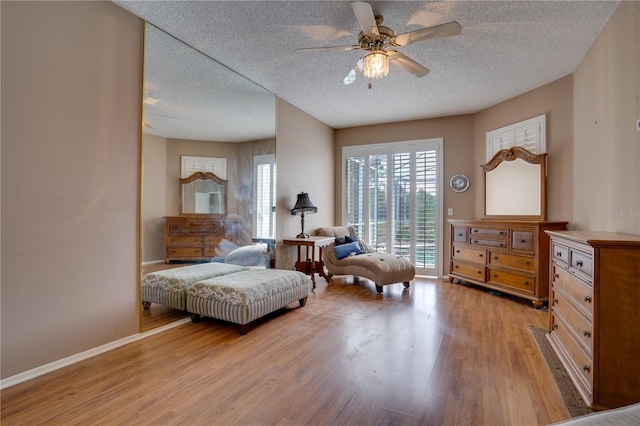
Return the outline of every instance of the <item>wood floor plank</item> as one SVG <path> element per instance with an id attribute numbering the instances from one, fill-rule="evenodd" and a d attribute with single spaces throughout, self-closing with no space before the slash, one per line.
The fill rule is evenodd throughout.
<path id="1" fill-rule="evenodd" d="M 303 309 L 294 304 L 253 323 L 248 335 L 240 336 L 232 324 L 206 318 L 199 323 L 182 325 L 1 391 L 2 425 L 96 425 L 101 424 L 172 425 L 217 424 L 348 425 L 377 424 L 418 425 L 429 424 L 536 425 L 553 423 L 570 417 L 527 326 L 546 327 L 548 312 L 534 309 L 531 304 L 509 297 L 498 297 L 482 289 L 438 280 L 416 279 L 408 291 L 401 284 L 385 286 L 383 295 L 377 294 L 372 283 L 365 280 L 356 283 L 340 277 L 328 285 L 321 279 Z"/>

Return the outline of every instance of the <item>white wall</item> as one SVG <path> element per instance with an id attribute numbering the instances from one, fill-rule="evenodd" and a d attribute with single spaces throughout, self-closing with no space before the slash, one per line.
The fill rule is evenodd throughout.
<path id="1" fill-rule="evenodd" d="M 333 182 L 334 171 L 333 146 L 334 133 L 333 129 L 279 98 L 277 102 L 276 140 L 277 138 L 276 159 L 277 171 L 276 240 L 280 242 L 283 238 L 294 237 L 300 233 L 300 215 L 292 216 L 290 212 L 295 204 L 299 192 L 307 192 L 312 202 L 318 209 L 318 213 L 305 215 L 305 232 L 312 235 L 318 226 L 333 226 L 334 199 Z M 296 247 L 288 246 L 284 248 L 279 244 L 276 253 L 276 268 L 292 269 L 297 257 Z"/>
<path id="2" fill-rule="evenodd" d="M 7 377 L 139 332 L 138 260 L 138 179 L 141 124 L 142 58 L 143 30 L 142 21 L 110 2 L 3 2 L 1 6 L 2 72 L 1 256 L 2 260 L 1 285 L 1 378 Z"/>
<path id="3" fill-rule="evenodd" d="M 574 221 L 577 229 L 609 231 L 640 235 L 640 134 L 635 130 L 636 122 L 640 117 L 640 2 L 624 1 L 618 8 L 598 37 L 574 73 L 574 154 L 573 158 L 574 176 L 573 202 L 574 206 Z"/>

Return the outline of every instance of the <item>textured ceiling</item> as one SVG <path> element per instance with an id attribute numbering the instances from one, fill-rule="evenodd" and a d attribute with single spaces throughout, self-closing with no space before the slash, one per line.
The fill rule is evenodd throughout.
<path id="1" fill-rule="evenodd" d="M 300 54 L 294 51 L 299 48 L 356 44 L 360 28 L 348 1 L 203 1 L 114 1 L 119 5 L 202 52 L 333 128 L 341 128 L 380 123 L 471 113 L 508 99 L 572 73 L 618 5 L 618 1 L 486 1 L 456 1 L 434 2 L 409 1 L 371 2 L 374 13 L 384 15 L 384 24 L 394 30 L 397 34 L 451 21 L 460 22 L 463 32 L 457 36 L 418 43 L 398 48 L 401 52 L 430 69 L 428 76 L 417 78 L 392 64 L 389 77 L 373 81 L 373 87 L 368 90 L 366 78 L 360 76 L 352 85 L 343 85 L 342 80 L 363 54 L 359 50 Z M 187 64 L 174 63 L 174 67 L 187 67 Z"/>

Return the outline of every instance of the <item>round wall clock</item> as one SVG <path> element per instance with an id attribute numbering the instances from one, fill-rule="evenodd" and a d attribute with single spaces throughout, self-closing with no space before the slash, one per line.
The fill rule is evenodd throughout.
<path id="1" fill-rule="evenodd" d="M 453 191 L 458 192 L 463 192 L 467 190 L 469 186 L 469 178 L 462 174 L 456 174 L 451 178 L 450 182 L 450 186 Z"/>

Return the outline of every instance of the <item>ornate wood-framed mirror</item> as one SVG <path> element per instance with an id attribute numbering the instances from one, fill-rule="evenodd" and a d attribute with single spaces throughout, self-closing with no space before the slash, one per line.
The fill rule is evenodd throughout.
<path id="1" fill-rule="evenodd" d="M 546 220 L 546 154 L 534 154 L 520 146 L 498 151 L 490 161 L 482 165 L 484 186 L 484 219 L 511 219 L 534 220 Z"/>
<path id="2" fill-rule="evenodd" d="M 191 175 L 180 180 L 179 190 L 180 192 L 180 216 L 200 216 L 204 215 L 227 216 L 227 180 L 222 179 L 210 172 L 196 172 Z"/>

